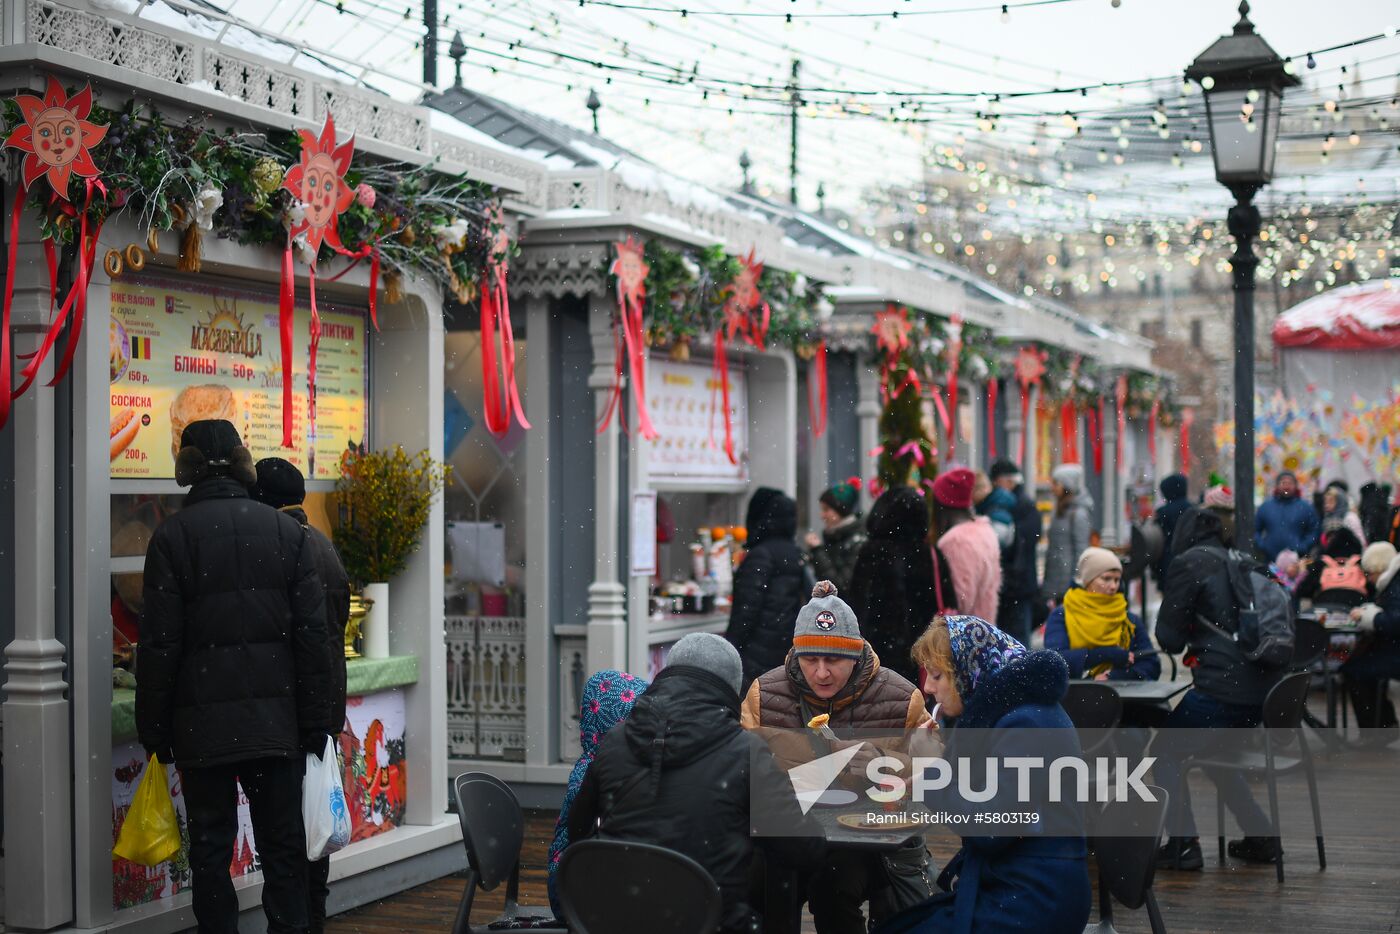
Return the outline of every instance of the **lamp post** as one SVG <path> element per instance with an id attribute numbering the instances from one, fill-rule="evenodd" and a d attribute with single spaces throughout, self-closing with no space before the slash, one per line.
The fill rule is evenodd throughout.
<path id="1" fill-rule="evenodd" d="M 1255 358 L 1254 295 L 1257 264 L 1253 243 L 1261 228 L 1260 214 L 1253 202 L 1258 191 L 1273 179 L 1283 92 L 1301 81 L 1291 74 L 1282 58 L 1258 35 L 1248 17 L 1249 5 L 1246 0 L 1239 5 L 1240 18 L 1231 35 L 1223 36 L 1198 56 L 1185 73 L 1186 79 L 1198 82 L 1203 89 L 1216 177 L 1236 198 L 1228 214 L 1227 227 L 1237 243 L 1231 260 L 1235 301 L 1234 333 L 1235 435 L 1236 546 L 1248 552 L 1254 531 L 1254 392 Z"/>

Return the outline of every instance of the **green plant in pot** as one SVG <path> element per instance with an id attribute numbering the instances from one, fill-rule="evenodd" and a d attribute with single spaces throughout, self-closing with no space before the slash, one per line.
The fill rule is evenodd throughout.
<path id="1" fill-rule="evenodd" d="M 433 460 L 426 449 L 410 456 L 400 445 L 384 451 L 348 450 L 342 455 L 336 489 L 336 524 L 333 539 L 349 577 L 370 609 L 364 623 L 363 654 L 371 658 L 388 656 L 388 582 L 404 570 L 412 553 L 417 550 L 435 498 L 450 476 L 451 466 Z"/>

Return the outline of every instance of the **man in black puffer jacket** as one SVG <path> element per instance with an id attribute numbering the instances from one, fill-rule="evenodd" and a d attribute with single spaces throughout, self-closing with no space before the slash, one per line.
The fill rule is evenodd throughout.
<path id="1" fill-rule="evenodd" d="M 661 845 L 690 857 L 706 869 L 722 892 L 721 934 L 748 934 L 759 930 L 748 892 L 754 842 L 795 870 L 814 867 L 825 851 L 819 827 L 800 810 L 788 778 L 779 772 L 762 740 L 739 727 L 740 660 L 732 647 L 712 634 L 691 634 L 672 648 L 668 663 L 639 700 L 628 718 L 606 735 L 571 807 L 568 839 L 576 841 L 593 837 Z M 792 836 L 750 836 L 757 822 L 771 828 L 790 829 Z M 646 919 L 638 918 L 637 931 L 646 929 Z"/>
<path id="2" fill-rule="evenodd" d="M 807 580 L 802 554 L 796 543 L 797 513 L 795 501 L 776 489 L 761 486 L 752 496 L 747 511 L 748 546 L 744 559 L 734 574 L 732 604 L 726 637 L 738 651 L 743 663 L 743 692 L 761 674 L 782 664 L 790 648 L 793 628 L 812 586 Z"/>
<path id="3" fill-rule="evenodd" d="M 252 460 L 231 422 L 196 421 L 184 429 L 176 465 L 176 482 L 191 487 L 180 511 L 162 523 L 151 538 L 144 569 L 144 605 L 138 645 L 137 727 L 141 744 L 162 762 L 176 762 L 180 767 L 189 828 L 194 912 L 201 932 L 236 934 L 239 906 L 228 871 L 237 829 L 236 782 L 247 796 L 264 879 L 263 902 L 270 934 L 307 930 L 307 865 L 301 807 L 302 750 L 321 750 L 331 729 L 328 698 L 330 670 L 322 587 L 306 532 L 294 519 L 249 499 L 246 486 L 256 480 Z"/>
<path id="4" fill-rule="evenodd" d="M 1193 670 L 1193 686 L 1168 717 L 1153 750 L 1157 752 L 1156 778 L 1169 794 L 1167 829 L 1171 836 L 1159 853 L 1158 868 L 1200 869 L 1203 861 L 1191 808 L 1190 794 L 1181 769 L 1184 759 L 1207 752 L 1211 746 L 1209 729 L 1247 729 L 1261 723 L 1263 700 L 1282 672 L 1252 663 L 1230 634 L 1237 631 L 1240 602 L 1231 581 L 1220 516 L 1207 509 L 1192 506 L 1181 518 L 1174 534 L 1172 559 L 1155 630 L 1159 647 L 1167 653 L 1187 652 L 1185 664 Z M 1230 855 L 1249 861 L 1271 863 L 1277 859 L 1277 844 L 1269 834 L 1270 822 L 1255 801 L 1244 775 L 1236 771 L 1209 773 L 1247 837 L 1229 844 Z"/>
<path id="5" fill-rule="evenodd" d="M 250 489 L 250 496 L 255 500 L 287 514 L 305 529 L 313 553 L 318 576 L 324 588 L 328 650 L 330 654 L 330 674 L 329 691 L 331 734 L 337 733 L 344 728 L 346 707 L 346 673 L 344 647 L 345 631 L 348 622 L 351 596 L 349 579 L 331 540 L 309 523 L 303 504 L 305 497 L 304 477 L 296 466 L 281 458 L 272 457 L 259 460 L 256 466 L 257 481 Z M 320 934 L 325 928 L 330 854 L 326 853 L 320 859 L 308 864 L 309 923 L 308 934 Z"/>

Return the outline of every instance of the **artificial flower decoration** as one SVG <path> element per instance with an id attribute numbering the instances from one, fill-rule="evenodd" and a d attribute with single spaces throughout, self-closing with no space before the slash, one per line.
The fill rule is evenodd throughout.
<path id="1" fill-rule="evenodd" d="M 891 305 L 882 311 L 876 313 L 873 329 L 879 348 L 888 355 L 896 356 L 909 346 L 909 336 L 911 328 L 906 308 Z"/>
<path id="2" fill-rule="evenodd" d="M 14 98 L 24 121 L 6 140 L 4 146 L 27 153 L 23 165 L 23 184 L 26 189 L 45 175 L 57 197 L 67 200 L 71 175 L 95 179 L 101 172 L 92 157 L 91 149 L 104 139 L 109 128 L 87 121 L 93 105 L 91 86 L 87 85 L 70 99 L 59 81 L 50 75 L 43 99 L 27 94 L 19 94 Z"/>
<path id="3" fill-rule="evenodd" d="M 729 297 L 724 306 L 725 322 L 730 339 L 737 334 L 744 335 L 753 346 L 763 349 L 766 337 L 770 312 L 760 293 L 758 285 L 765 265 L 755 260 L 755 253 L 752 248 L 747 256 L 739 258 L 739 270 L 729 285 Z M 763 312 L 762 321 L 754 320 L 753 311 L 761 308 Z"/>
<path id="4" fill-rule="evenodd" d="M 355 201 L 355 192 L 344 182 L 344 174 L 349 169 L 354 147 L 354 137 L 337 146 L 333 116 L 328 114 L 319 139 L 308 130 L 297 130 L 302 142 L 301 161 L 289 169 L 282 184 L 304 207 L 304 216 L 290 231 L 293 238 L 304 232 L 309 249 L 316 253 L 323 242 L 340 252 L 346 252 L 338 233 L 338 217 Z"/>

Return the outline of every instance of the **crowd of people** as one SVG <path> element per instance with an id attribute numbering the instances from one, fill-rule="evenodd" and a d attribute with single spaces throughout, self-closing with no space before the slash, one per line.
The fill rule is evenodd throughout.
<path id="1" fill-rule="evenodd" d="M 1364 639 L 1342 669 L 1359 722 L 1387 742 L 1399 734 L 1394 709 L 1377 685 L 1400 676 L 1400 518 L 1366 490 L 1358 513 L 1344 484 L 1332 483 L 1310 504 L 1291 473 L 1280 476 L 1245 542 L 1228 486 L 1215 482 L 1193 502 L 1185 476 L 1166 477 L 1155 518 L 1166 544 L 1154 567 L 1163 597 L 1153 625 L 1127 608 L 1122 555 L 1095 544 L 1094 507 L 1078 464 L 1057 467 L 1044 520 L 1014 463 L 1002 460 L 983 475 L 962 466 L 945 470 L 923 488 L 891 488 L 862 517 L 858 481 L 837 484 L 820 496 L 822 530 L 797 541 L 797 504 L 780 490 L 759 488 L 748 503 L 748 549 L 737 569 L 726 636 L 697 633 L 681 638 L 651 682 L 626 671 L 597 671 L 584 687 L 580 712 L 581 755 L 570 775 L 549 856 L 550 900 L 559 912 L 554 875 L 570 842 L 596 836 L 661 845 L 690 856 L 708 871 L 722 892 L 724 934 L 759 930 L 765 884 L 779 876 L 793 879 L 821 934 L 1003 929 L 1080 932 L 1091 910 L 1084 815 L 1072 806 L 1054 814 L 1054 825 L 1024 836 L 965 833 L 958 854 L 937 873 L 921 837 L 895 852 L 831 848 L 782 771 L 829 751 L 852 750 L 846 775 L 862 777 L 877 756 L 909 766 L 919 756 L 1016 753 L 997 744 L 1017 728 L 1041 730 L 1056 755 L 1080 755 L 1072 724 L 1060 704 L 1071 679 L 1156 681 L 1163 654 L 1182 655 L 1192 685 L 1171 709 L 1136 711 L 1124 726 L 1156 729 L 1154 781 L 1168 791 L 1167 837 L 1158 854 L 1158 867 L 1191 872 L 1204 864 L 1183 769 L 1216 729 L 1259 725 L 1264 698 L 1285 669 L 1253 660 L 1237 640 L 1240 570 L 1267 572 L 1293 602 L 1343 611 Z M 344 640 L 351 589 L 333 545 L 306 520 L 304 479 L 292 464 L 274 457 L 255 463 L 230 422 L 202 420 L 184 429 L 175 467 L 185 504 L 158 527 L 148 549 L 138 655 L 137 723 L 140 742 L 156 760 L 180 766 L 189 826 L 193 908 L 201 931 L 236 932 L 238 902 L 228 871 L 236 834 L 237 785 L 246 793 L 264 877 L 262 900 L 271 933 L 323 930 L 329 861 L 307 862 L 301 808 L 305 756 L 320 753 L 345 722 Z M 1228 847 L 1233 859 L 1270 864 L 1282 858 L 1277 838 L 1240 772 L 1210 773 L 1245 836 Z M 841 740 L 835 731 L 865 730 L 860 739 Z M 1044 528 L 1044 574 L 1036 573 Z"/>
<path id="2" fill-rule="evenodd" d="M 1375 688 L 1382 678 L 1400 677 L 1400 556 L 1392 540 L 1400 526 L 1393 511 L 1362 519 L 1343 485 L 1332 484 L 1311 504 L 1301 498 L 1296 477 L 1285 474 L 1259 512 L 1252 542 L 1236 526 L 1234 493 L 1217 478 L 1193 501 L 1185 475 L 1166 477 L 1155 518 L 1166 544 L 1151 566 L 1162 596 L 1154 627 L 1127 606 L 1122 554 L 1096 545 L 1094 508 L 1080 465 L 1063 464 L 1053 472 L 1050 507 L 1043 521 L 1015 464 L 998 460 L 986 476 L 955 466 L 922 489 L 896 488 L 882 493 L 862 520 L 857 482 L 839 484 L 821 495 L 822 531 L 807 536 L 800 554 L 790 540 L 797 505 L 775 489 L 755 493 L 749 521 L 782 515 L 783 543 L 735 575 L 742 588 L 726 638 L 696 633 L 677 642 L 662 672 L 631 713 L 614 704 L 615 730 L 598 744 L 599 722 L 585 717 L 586 744 L 558 825 L 556 842 L 592 835 L 657 843 L 687 853 L 712 873 L 726 896 L 723 932 L 759 931 L 763 873 L 780 867 L 795 874 L 820 934 L 1004 929 L 1079 932 L 1088 921 L 1090 897 L 1083 816 L 1066 810 L 1055 829 L 1022 836 L 963 835 L 962 848 L 940 873 L 929 872 L 922 838 L 905 852 L 883 854 L 827 847 L 791 799 L 778 800 L 741 753 L 766 740 L 774 768 L 786 768 L 847 744 L 802 729 L 821 713 L 831 728 L 872 730 L 848 769 L 860 775 L 874 756 L 912 757 L 926 743 L 948 755 L 971 744 L 978 728 L 1044 728 L 1047 737 L 1075 736 L 1060 702 L 1071 679 L 1155 681 L 1162 675 L 1162 654 L 1181 655 L 1192 684 L 1175 705 L 1126 711 L 1122 726 L 1157 729 L 1153 781 L 1168 790 L 1167 836 L 1156 855 L 1159 868 L 1192 872 L 1204 864 L 1183 769 L 1211 743 L 1211 729 L 1258 726 L 1265 696 L 1288 668 L 1253 660 L 1237 640 L 1240 571 L 1265 573 L 1295 601 L 1342 606 L 1365 640 L 1343 669 L 1361 725 L 1394 728 L 1394 710 Z M 1274 831 L 1241 772 L 1208 773 L 1244 833 L 1227 848 L 1231 859 L 1270 864 L 1283 858 Z M 806 832 L 751 837 L 758 809 Z M 629 685 L 629 701 L 639 680 L 609 671 L 608 683 Z M 794 595 L 818 574 L 822 579 L 804 603 Z M 1043 528 L 1044 574 L 1036 575 Z M 1030 648 L 1037 628 L 1045 649 Z"/>

